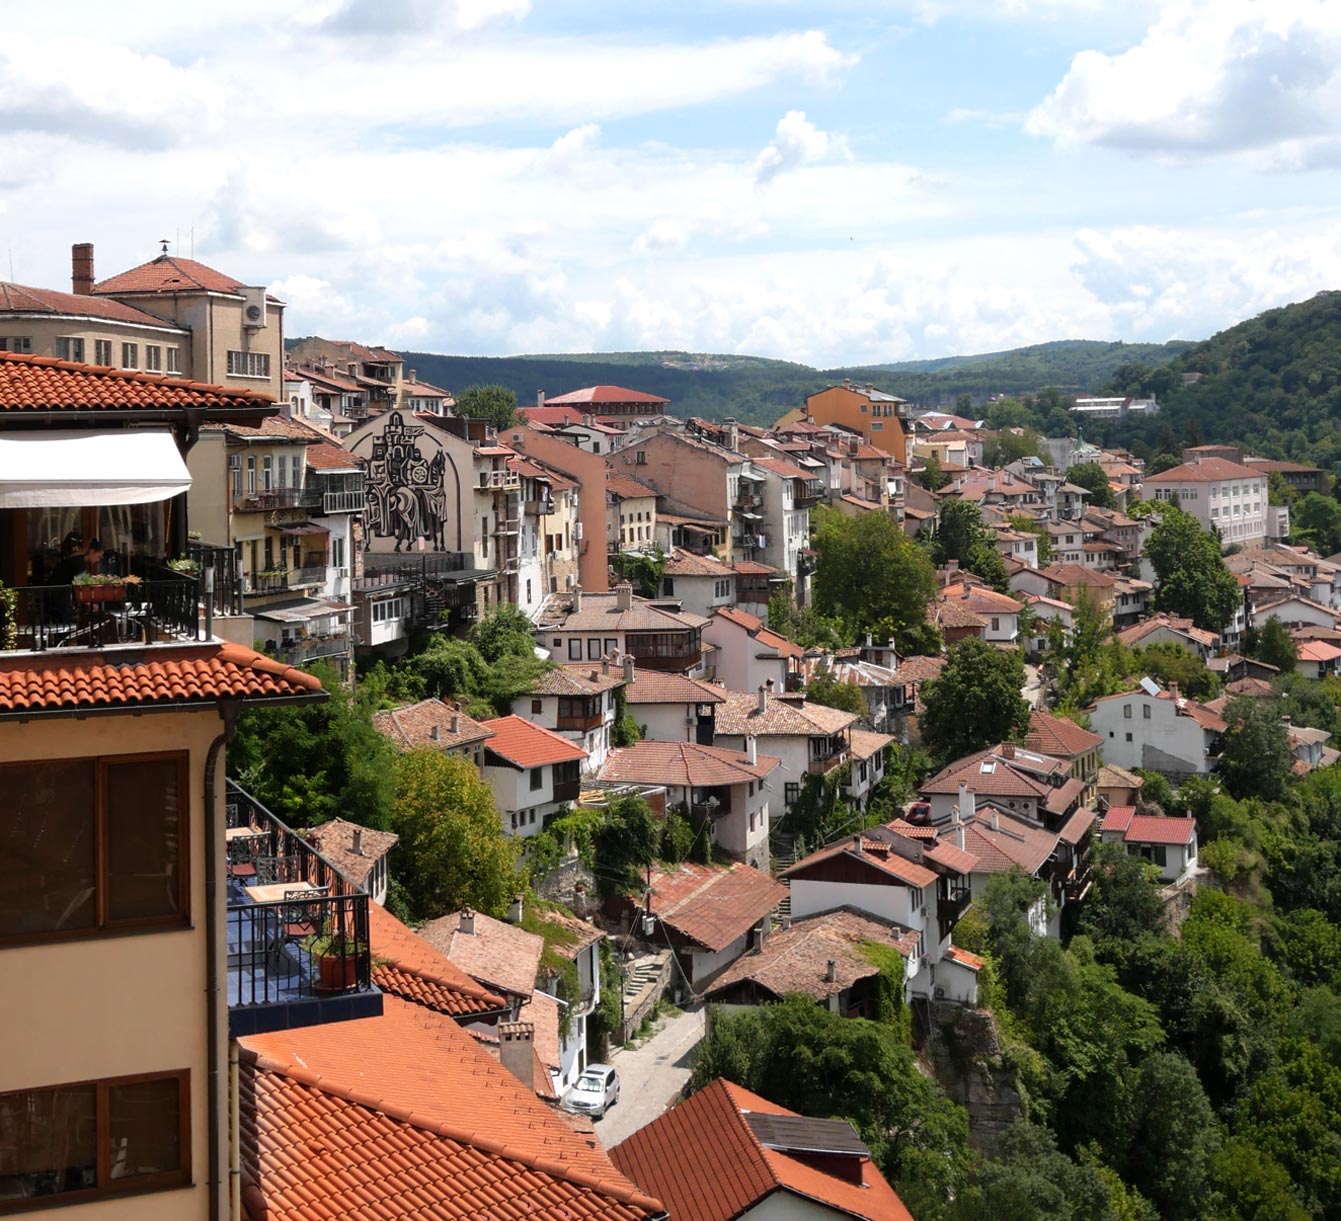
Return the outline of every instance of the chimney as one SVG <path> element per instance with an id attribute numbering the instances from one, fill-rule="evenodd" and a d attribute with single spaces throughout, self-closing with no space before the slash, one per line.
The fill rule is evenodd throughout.
<path id="1" fill-rule="evenodd" d="M 961 851 L 965 851 L 965 828 L 962 822 L 956 821 L 954 825 L 955 843 L 957 848 Z"/>
<path id="2" fill-rule="evenodd" d="M 1002 745 L 1001 752 L 1003 757 L 1008 760 L 1014 760 L 1016 753 L 1016 749 L 1013 743 L 1006 743 Z"/>
<path id="3" fill-rule="evenodd" d="M 411 382 L 417 382 L 417 371 L 414 369 L 410 369 L 407 380 Z"/>
<path id="4" fill-rule="evenodd" d="M 545 395 L 543 389 L 537 389 L 536 402 L 537 407 L 545 407 Z"/>
<path id="5" fill-rule="evenodd" d="M 757 928 L 756 951 L 762 951 L 766 944 L 770 930 L 770 920 L 766 915 Z"/>
<path id="6" fill-rule="evenodd" d="M 866 387 L 866 391 L 868 396 L 874 393 L 874 387 L 872 383 L 868 383 Z"/>
<path id="7" fill-rule="evenodd" d="M 534 1043 L 534 1024 L 527 1022 L 501 1022 L 498 1027 L 499 1035 L 500 1058 L 501 1064 L 530 1090 L 535 1090 L 534 1069 L 535 1060 Z"/>
<path id="8" fill-rule="evenodd" d="M 592 683 L 598 681 L 601 675 L 599 671 L 594 668 L 589 671 L 589 679 Z M 608 663 L 604 663 L 604 664 L 608 672 Z"/>
<path id="9" fill-rule="evenodd" d="M 635 683 L 635 665 L 634 658 L 630 655 L 625 654 L 623 661 L 624 684 L 629 685 Z"/>
<path id="10" fill-rule="evenodd" d="M 72 292 L 77 295 L 91 295 L 94 283 L 94 247 L 92 243 L 77 243 L 72 245 Z"/>
<path id="11" fill-rule="evenodd" d="M 831 983 L 836 982 L 836 964 L 835 960 L 828 960 L 826 966 L 825 981 Z"/>
<path id="12" fill-rule="evenodd" d="M 992 829 L 995 831 L 1000 831 L 999 818 L 999 813 L 995 806 L 990 808 L 990 821 Z"/>
<path id="13" fill-rule="evenodd" d="M 362 843 L 362 828 L 356 826 L 353 831 L 352 854 L 359 856 L 363 856 Z"/>
<path id="14" fill-rule="evenodd" d="M 726 439 L 726 448 L 734 452 L 738 451 L 739 439 L 739 427 L 735 417 L 726 417 L 724 421 L 724 428 Z"/>
<path id="15" fill-rule="evenodd" d="M 745 737 L 745 752 L 748 763 L 752 766 L 757 766 L 757 738 L 753 735 L 749 735 Z"/>
<path id="16" fill-rule="evenodd" d="M 961 820 L 970 822 L 974 815 L 976 804 L 972 792 L 962 781 L 959 785 L 958 813 Z"/>
<path id="17" fill-rule="evenodd" d="M 761 715 L 767 711 L 767 691 L 764 685 L 760 684 L 758 688 L 758 693 L 757 710 Z"/>
<path id="18" fill-rule="evenodd" d="M 474 935 L 475 913 L 473 909 L 467 908 L 463 908 L 460 913 L 458 931 L 463 934 L 470 935 Z"/>
<path id="19" fill-rule="evenodd" d="M 620 610 L 630 610 L 632 607 L 633 596 L 632 585 L 628 583 L 622 583 L 616 586 L 616 607 Z"/>
<path id="20" fill-rule="evenodd" d="M 510 924 L 520 925 L 523 919 L 524 911 L 524 895 L 518 892 L 514 897 L 508 911 L 507 919 Z"/>
<path id="21" fill-rule="evenodd" d="M 845 388 L 849 390 L 852 388 L 852 383 L 850 378 L 844 378 L 844 384 Z"/>
<path id="22" fill-rule="evenodd" d="M 450 731 L 454 736 L 460 733 L 460 717 L 459 712 L 453 711 L 450 718 L 449 727 Z"/>
<path id="23" fill-rule="evenodd" d="M 571 607 L 572 613 L 579 613 L 582 608 L 582 589 L 580 585 L 574 585 L 572 592 L 572 603 Z"/>
<path id="24" fill-rule="evenodd" d="M 1179 690 L 1176 682 L 1170 682 L 1168 685 L 1168 689 L 1171 696 L 1175 703 L 1177 703 L 1179 699 Z"/>
<path id="25" fill-rule="evenodd" d="M 601 675 L 604 677 L 608 677 L 610 673 L 610 656 L 607 654 L 602 656 L 601 671 Z"/>
<path id="26" fill-rule="evenodd" d="M 441 727 L 437 724 L 433 724 L 430 728 L 429 735 L 431 741 L 436 742 L 441 741 Z"/>

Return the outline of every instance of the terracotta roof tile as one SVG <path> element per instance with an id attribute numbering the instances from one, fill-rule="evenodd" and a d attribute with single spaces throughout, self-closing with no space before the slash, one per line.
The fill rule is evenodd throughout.
<path id="1" fill-rule="evenodd" d="M 536 678 L 529 691 L 529 695 L 583 696 L 596 695 L 622 686 L 624 682 L 622 667 L 612 666 L 607 673 L 602 671 L 602 662 L 587 663 L 566 665 L 547 671 Z"/>
<path id="2" fill-rule="evenodd" d="M 397 835 L 364 827 L 338 817 L 298 832 L 308 842 L 348 880 L 363 888 L 375 864 L 394 848 L 399 841 Z M 356 853 L 354 847 L 356 831 L 359 838 L 360 851 Z"/>
<path id="3" fill-rule="evenodd" d="M 373 981 L 381 990 L 428 1009 L 459 1019 L 502 1012 L 511 1008 L 506 998 L 482 986 L 445 956 L 376 903 L 369 903 L 369 941 L 373 961 Z"/>
<path id="4" fill-rule="evenodd" d="M 892 851 L 890 844 L 882 840 L 862 839 L 859 852 L 856 845 L 856 837 L 848 837 L 824 847 L 797 862 L 779 876 L 793 880 L 821 863 L 836 857 L 846 855 L 867 865 L 879 873 L 888 874 L 888 882 L 921 889 L 936 882 L 938 875 L 931 870 Z"/>
<path id="5" fill-rule="evenodd" d="M 224 698 L 260 701 L 323 694 L 320 680 L 240 645 L 221 644 L 154 647 L 133 655 L 134 661 L 92 651 L 84 652 L 0 655 L 0 716 L 111 707 L 131 709 L 168 704 L 208 704 Z"/>
<path id="6" fill-rule="evenodd" d="M 829 1174 L 784 1151 L 765 1147 L 748 1122 L 747 1115 L 796 1116 L 791 1112 L 720 1078 L 637 1132 L 611 1151 L 612 1161 L 637 1182 L 659 1193 L 675 1221 L 727 1221 L 743 1215 L 776 1190 L 786 1191 L 861 1221 L 912 1221 L 912 1217 L 868 1156 L 860 1158 L 860 1184 Z"/>
<path id="7" fill-rule="evenodd" d="M 72 412 L 77 411 L 180 411 L 187 408 L 241 411 L 258 418 L 274 410 L 274 399 L 261 393 L 151 374 L 99 367 L 46 357 L 0 353 L 0 413 Z"/>
<path id="8" fill-rule="evenodd" d="M 1125 829 L 1124 842 L 1175 845 L 1185 845 L 1190 842 L 1196 830 L 1195 819 L 1142 815 L 1134 815 Z"/>
<path id="9" fill-rule="evenodd" d="M 242 1039 L 244 1191 L 247 1212 L 257 1221 L 297 1221 L 354 1216 L 410 1221 L 425 1217 L 489 1217 L 507 1221 L 631 1221 L 664 1211 L 660 1202 L 643 1194 L 612 1165 L 594 1137 L 583 1137 L 525 1087 L 451 1020 L 388 996 L 381 1017 L 311 1026 Z"/>
<path id="10" fill-rule="evenodd" d="M 697 576 L 721 578 L 734 576 L 735 572 L 732 567 L 710 555 L 700 556 L 676 547 L 667 559 L 664 573 L 672 577 L 686 576 L 691 577 Z"/>
<path id="11" fill-rule="evenodd" d="M 625 700 L 628 705 L 668 703 L 700 703 L 719 704 L 725 701 L 728 693 L 724 687 L 682 674 L 635 668 L 634 681 L 625 685 Z"/>
<path id="12" fill-rule="evenodd" d="M 374 727 L 403 750 L 426 745 L 448 749 L 486 740 L 494 735 L 486 726 L 440 700 L 435 698 L 376 713 L 373 718 Z M 436 727 L 438 737 L 432 737 Z"/>
<path id="13" fill-rule="evenodd" d="M 957 582 L 945 587 L 938 595 L 941 601 L 953 603 L 965 607 L 977 615 L 1010 614 L 1023 610 L 1023 604 L 1015 599 L 984 586 Z"/>
<path id="14" fill-rule="evenodd" d="M 651 394 L 611 385 L 599 385 L 582 389 L 558 396 L 546 397 L 544 405 L 619 404 L 629 403 L 644 404 L 667 404 L 670 400 Z"/>
<path id="15" fill-rule="evenodd" d="M 854 714 L 798 698 L 783 696 L 768 696 L 761 712 L 757 694 L 729 692 L 726 701 L 715 713 L 717 735 L 764 736 L 832 736 L 848 730 L 858 719 Z"/>
<path id="16" fill-rule="evenodd" d="M 1264 472 L 1220 458 L 1205 458 L 1198 462 L 1185 463 L 1145 479 L 1146 484 L 1167 484 L 1189 482 L 1209 482 L 1262 476 Z"/>
<path id="17" fill-rule="evenodd" d="M 631 476 L 613 471 L 607 474 L 606 491 L 617 498 L 626 499 L 655 498 L 657 494 L 656 489 Z"/>
<path id="18" fill-rule="evenodd" d="M 973 820 L 964 824 L 965 850 L 978 858 L 979 863 L 976 872 L 987 873 L 1008 872 L 1017 865 L 1027 874 L 1035 874 L 1055 851 L 1059 836 L 991 805 L 979 809 Z M 954 843 L 955 830 L 952 825 L 939 830 L 940 837 Z M 997 819 L 997 828 L 990 824 L 994 812 Z"/>
<path id="19" fill-rule="evenodd" d="M 589 753 L 568 739 L 515 715 L 482 722 L 483 728 L 491 731 L 493 736 L 486 744 L 486 752 L 497 757 L 518 768 L 525 768 L 585 759 Z"/>
<path id="20" fill-rule="evenodd" d="M 80 294 L 69 293 L 0 282 L 0 314 L 31 314 L 72 315 L 97 318 L 177 332 L 185 336 L 189 333 L 186 329 L 122 302 Z"/>
<path id="21" fill-rule="evenodd" d="M 534 990 L 544 943 L 539 935 L 480 913 L 473 913 L 473 932 L 462 931 L 463 916 L 468 913 L 454 912 L 427 923 L 418 930 L 419 937 L 472 977 L 492 988 L 499 988 L 513 995 L 529 996 Z"/>
<path id="22" fill-rule="evenodd" d="M 599 777 L 605 781 L 672 785 L 680 787 L 707 787 L 748 783 L 766 778 L 782 761 L 776 756 L 757 754 L 755 763 L 750 763 L 743 751 L 719 747 L 709 747 L 686 741 L 643 740 L 626 747 L 611 749 Z"/>
<path id="23" fill-rule="evenodd" d="M 945 952 L 945 956 L 953 961 L 974 971 L 980 971 L 985 965 L 986 960 L 982 957 L 956 946 L 951 945 Z"/>
<path id="24" fill-rule="evenodd" d="M 823 1001 L 880 972 L 878 967 L 861 949 L 866 942 L 891 947 L 907 958 L 918 950 L 920 933 L 848 906 L 823 913 L 794 920 L 790 928 L 770 933 L 761 949 L 738 959 L 714 981 L 705 995 L 708 1000 L 749 980 L 779 999 L 792 992 L 803 992 Z M 834 963 L 834 979 L 828 979 L 828 965 Z"/>
<path id="25" fill-rule="evenodd" d="M 687 863 L 661 868 L 652 873 L 652 913 L 663 923 L 683 936 L 715 952 L 730 945 L 776 908 L 786 895 L 786 888 L 765 874 L 747 865 L 736 863 L 724 868 Z"/>
<path id="26" fill-rule="evenodd" d="M 1084 729 L 1069 719 L 1055 716 L 1039 710 L 1030 713 L 1030 728 L 1024 742 L 1029 748 L 1042 754 L 1063 758 L 1071 758 L 1103 744 L 1102 736 Z"/>
<path id="27" fill-rule="evenodd" d="M 850 754 L 856 759 L 868 759 L 895 742 L 895 738 L 891 735 L 862 730 L 854 728 L 850 732 Z"/>
<path id="28" fill-rule="evenodd" d="M 553 598 L 542 609 L 544 629 L 596 631 L 679 631 L 702 628 L 709 620 L 695 614 L 664 609 L 650 600 L 635 596 L 627 609 L 618 608 L 618 595 L 614 593 L 582 593 L 580 610 L 571 610 L 571 598 L 565 596 L 566 608 Z"/>
<path id="29" fill-rule="evenodd" d="M 153 260 L 96 284 L 93 289 L 94 294 L 118 295 L 149 292 L 154 293 L 188 292 L 194 290 L 231 294 L 239 294 L 244 286 L 241 282 L 194 260 L 163 254 Z"/>

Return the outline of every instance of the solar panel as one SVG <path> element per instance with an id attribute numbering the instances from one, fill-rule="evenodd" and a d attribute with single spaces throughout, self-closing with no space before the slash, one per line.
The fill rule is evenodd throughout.
<path id="1" fill-rule="evenodd" d="M 1148 677 L 1143 677 L 1140 681 L 1140 685 L 1145 692 L 1152 697 L 1159 697 L 1161 690 L 1156 682 Z"/>
<path id="2" fill-rule="evenodd" d="M 765 1147 L 786 1152 L 800 1152 L 859 1157 L 870 1157 L 869 1150 L 859 1138 L 850 1123 L 838 1120 L 809 1118 L 801 1116 L 774 1115 L 746 1112 L 745 1118 L 754 1134 Z"/>

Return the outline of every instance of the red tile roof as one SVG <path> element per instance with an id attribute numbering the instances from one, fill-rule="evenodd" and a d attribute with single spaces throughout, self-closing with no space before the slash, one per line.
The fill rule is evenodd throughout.
<path id="1" fill-rule="evenodd" d="M 1124 842 L 1171 845 L 1187 845 L 1195 833 L 1195 820 L 1191 818 L 1180 818 L 1145 815 L 1133 815 L 1125 827 L 1119 828 L 1116 819 L 1111 829 L 1108 822 L 1115 810 L 1110 810 L 1103 824 L 1103 831 L 1122 829 Z"/>
<path id="2" fill-rule="evenodd" d="M 94 294 L 115 295 L 119 294 L 188 292 L 201 290 L 229 294 L 239 294 L 244 286 L 241 282 L 194 260 L 163 254 L 153 260 L 96 284 L 93 289 Z"/>
<path id="3" fill-rule="evenodd" d="M 735 573 L 731 566 L 710 555 L 700 556 L 677 548 L 672 551 L 665 564 L 664 573 L 672 577 L 682 576 L 725 577 L 733 577 Z"/>
<path id="4" fill-rule="evenodd" d="M 1061 758 L 1072 758 L 1103 744 L 1104 740 L 1102 736 L 1086 730 L 1068 718 L 1057 717 L 1039 710 L 1030 713 L 1030 728 L 1024 744 L 1032 751 Z"/>
<path id="5" fill-rule="evenodd" d="M 295 1221 L 358 1216 L 407 1221 L 428 1217 L 498 1218 L 504 1221 L 631 1221 L 663 1213 L 663 1206 L 623 1178 L 593 1138 L 577 1133 L 451 1020 L 388 996 L 381 1017 L 311 1026 L 241 1039 L 244 1204 L 253 1221 Z"/>
<path id="6" fill-rule="evenodd" d="M 956 946 L 951 945 L 945 952 L 945 956 L 953 961 L 974 971 L 980 971 L 985 965 L 986 960 L 982 957 Z"/>
<path id="7" fill-rule="evenodd" d="M 482 982 L 492 989 L 501 989 L 513 995 L 528 997 L 534 990 L 544 943 L 540 936 L 519 927 L 480 913 L 473 913 L 473 932 L 462 930 L 463 912 L 453 912 L 423 925 L 417 933 L 427 944 L 473 978 Z"/>
<path id="8" fill-rule="evenodd" d="M 956 604 L 969 610 L 978 615 L 1009 614 L 1017 613 L 1023 609 L 1023 604 L 1015 599 L 984 586 L 957 582 L 942 589 L 938 596 L 941 601 Z"/>
<path id="9" fill-rule="evenodd" d="M 719 704 L 725 702 L 728 693 L 724 687 L 682 674 L 644 669 L 635 669 L 634 682 L 625 685 L 624 695 L 627 705 L 667 703 L 698 703 Z"/>
<path id="10" fill-rule="evenodd" d="M 652 873 L 652 914 L 668 927 L 713 952 L 725 949 L 776 908 L 787 895 L 786 888 L 765 874 L 747 865 L 736 863 L 724 868 L 687 863 L 664 867 Z"/>
<path id="11" fill-rule="evenodd" d="M 96 318 L 185 333 L 185 329 L 163 319 L 120 302 L 81 294 L 68 293 L 7 283 L 0 283 L 0 314 L 62 314 Z"/>
<path id="12" fill-rule="evenodd" d="M 242 413 L 245 418 L 259 420 L 276 409 L 271 395 L 151 374 L 105 368 L 47 357 L 0 353 L 0 413 L 74 412 L 95 411 L 100 414 L 119 412 L 181 411 L 187 408 L 203 408 L 215 414 Z"/>
<path id="13" fill-rule="evenodd" d="M 583 423 L 584 413 L 573 407 L 560 405 L 556 406 L 544 405 L 518 406 L 518 413 L 528 424 L 563 425 Z"/>
<path id="14" fill-rule="evenodd" d="M 760 618 L 734 607 L 722 607 L 715 610 L 714 614 L 737 626 L 742 628 L 763 645 L 776 651 L 781 657 L 804 657 L 804 650 L 798 645 L 767 628 Z"/>
<path id="15" fill-rule="evenodd" d="M 493 736 L 492 731 L 452 706 L 434 698 L 376 713 L 373 718 L 373 726 L 403 751 L 419 746 L 437 746 L 445 750 L 485 740 Z M 435 728 L 438 736 L 433 736 Z"/>
<path id="16" fill-rule="evenodd" d="M 624 499 L 655 498 L 657 494 L 655 489 L 632 476 L 611 471 L 607 473 L 606 491 L 617 498 Z"/>
<path id="17" fill-rule="evenodd" d="M 544 405 L 610 404 L 636 403 L 641 404 L 667 404 L 670 400 L 655 395 L 611 385 L 599 385 L 582 389 L 558 396 L 546 397 Z"/>
<path id="18" fill-rule="evenodd" d="M 481 723 L 483 728 L 492 732 L 493 736 L 487 743 L 486 750 L 518 768 L 526 768 L 587 758 L 587 752 L 568 739 L 514 715 L 494 719 Z"/>
<path id="19" fill-rule="evenodd" d="M 600 773 L 601 780 L 612 782 L 662 784 L 683 787 L 703 787 L 744 784 L 767 777 L 782 761 L 777 757 L 756 753 L 756 761 L 751 763 L 743 751 L 705 746 L 690 742 L 646 740 L 637 742 L 627 747 L 612 749 Z"/>
<path id="20" fill-rule="evenodd" d="M 0 655 L 0 716 L 105 708 L 139 709 L 176 704 L 209 704 L 224 698 L 259 702 L 300 697 L 325 697 L 318 679 L 238 644 L 160 646 L 121 658 L 92 651 Z"/>
<path id="21" fill-rule="evenodd" d="M 369 903 L 369 942 L 373 963 L 372 981 L 384 992 L 454 1018 L 468 1018 L 509 1010 L 509 1003 L 504 997 L 485 988 L 378 904 Z"/>
<path id="22" fill-rule="evenodd" d="M 882 840 L 862 839 L 859 852 L 856 845 L 856 837 L 848 837 L 817 850 L 785 870 L 780 876 L 790 879 L 798 878 L 818 864 L 836 857 L 846 855 L 871 867 L 878 874 L 882 873 L 888 876 L 889 882 L 917 888 L 923 888 L 936 882 L 938 875 L 931 870 L 892 851 L 890 845 Z"/>
<path id="23" fill-rule="evenodd" d="M 998 820 L 998 827 L 994 829 L 991 824 L 993 808 L 989 806 L 979 809 L 973 820 L 964 824 L 965 850 L 978 858 L 977 872 L 988 873 L 1007 872 L 1017 866 L 1028 874 L 1035 874 L 1046 862 L 1056 848 L 1058 836 L 998 808 L 995 812 Z M 940 838 L 954 842 L 955 829 L 951 826 L 939 830 Z"/>
<path id="24" fill-rule="evenodd" d="M 1198 462 L 1186 463 L 1145 478 L 1146 484 L 1156 484 L 1190 482 L 1207 482 L 1257 477 L 1261 479 L 1265 472 L 1253 469 L 1222 458 L 1205 458 Z"/>
<path id="25" fill-rule="evenodd" d="M 648 1189 L 658 1192 L 675 1221 L 732 1221 L 778 1190 L 796 1195 L 842 1215 L 869 1221 L 912 1221 L 912 1217 L 867 1155 L 860 1160 L 860 1183 L 849 1181 L 808 1164 L 803 1155 L 765 1146 L 750 1126 L 747 1115 L 796 1116 L 792 1112 L 720 1078 L 637 1132 L 611 1151 L 611 1158 L 622 1171 Z"/>

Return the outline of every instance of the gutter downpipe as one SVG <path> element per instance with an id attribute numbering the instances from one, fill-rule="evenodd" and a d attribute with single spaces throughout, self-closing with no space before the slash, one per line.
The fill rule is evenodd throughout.
<path id="1" fill-rule="evenodd" d="M 216 848 L 218 809 L 216 799 L 218 767 L 224 747 L 233 734 L 238 712 L 238 701 L 221 699 L 217 704 L 223 729 L 210 745 L 204 773 L 206 933 L 207 942 L 206 961 L 208 1160 L 209 1221 L 220 1221 L 220 1074 L 219 1065 L 220 987 L 218 941 L 220 933 L 217 908 L 220 898 L 217 874 L 219 863 Z M 240 1177 L 230 1171 L 237 1154 L 234 1146 L 229 1152 L 230 1172 L 230 1198 L 240 1202 Z M 234 1084 L 233 1098 L 230 1104 L 230 1117 L 236 1113 L 236 1053 L 230 1041 L 230 1082 Z M 235 1129 L 230 1121 L 230 1138 Z"/>

